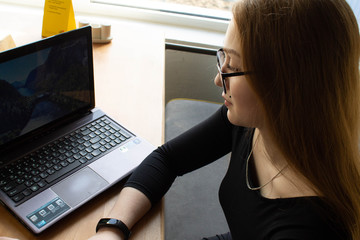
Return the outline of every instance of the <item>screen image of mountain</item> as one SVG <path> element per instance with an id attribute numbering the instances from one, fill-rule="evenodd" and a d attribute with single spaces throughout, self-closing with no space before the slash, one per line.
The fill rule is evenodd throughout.
<path id="1" fill-rule="evenodd" d="M 43 125 L 69 114 L 78 109 L 89 105 L 90 99 L 90 86 L 87 48 L 85 39 L 80 39 L 70 44 L 62 44 L 54 47 L 41 50 L 0 64 L 0 144 L 5 143 L 20 135 L 22 135 Z M 79 48 L 84 50 L 79 52 Z"/>

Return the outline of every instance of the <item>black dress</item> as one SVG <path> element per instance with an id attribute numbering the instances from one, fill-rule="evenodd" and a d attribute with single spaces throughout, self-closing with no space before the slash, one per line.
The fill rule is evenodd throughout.
<path id="1" fill-rule="evenodd" d="M 251 150 L 253 131 L 245 128 L 232 125 L 227 118 L 227 108 L 223 105 L 219 110 L 206 120 L 179 136 L 161 146 L 149 155 L 130 177 L 125 186 L 136 188 L 145 194 L 153 204 L 160 200 L 170 187 L 176 177 L 195 170 L 216 160 L 227 153 L 232 152 L 229 168 L 220 186 L 219 197 L 233 239 L 318 239 L 348 239 L 345 231 L 334 221 L 335 217 L 331 213 L 331 211 L 319 197 L 306 197 L 275 199 L 270 199 L 262 197 L 259 191 L 249 190 L 246 185 L 245 174 L 245 162 Z"/>

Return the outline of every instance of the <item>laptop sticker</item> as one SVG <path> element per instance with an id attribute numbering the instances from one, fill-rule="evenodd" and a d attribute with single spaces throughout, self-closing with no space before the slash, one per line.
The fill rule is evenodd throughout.
<path id="1" fill-rule="evenodd" d="M 28 215 L 27 216 L 28 219 L 39 229 L 44 226 L 63 213 L 70 209 L 70 208 L 63 200 L 58 197 L 51 201 L 35 211 Z"/>

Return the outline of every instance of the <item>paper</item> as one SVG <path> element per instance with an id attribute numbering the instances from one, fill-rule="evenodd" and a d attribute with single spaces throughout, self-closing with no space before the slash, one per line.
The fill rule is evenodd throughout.
<path id="1" fill-rule="evenodd" d="M 72 2 L 72 0 L 45 0 L 44 13 L 43 20 L 42 37 L 47 37 L 55 35 L 64 32 L 75 29 L 76 27 L 75 17 Z"/>

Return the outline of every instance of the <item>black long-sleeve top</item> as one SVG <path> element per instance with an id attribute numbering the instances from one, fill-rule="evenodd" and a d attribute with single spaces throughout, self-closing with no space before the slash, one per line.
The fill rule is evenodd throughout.
<path id="1" fill-rule="evenodd" d="M 216 160 L 226 154 L 232 152 L 228 170 L 219 189 L 219 198 L 233 239 L 270 239 L 274 240 L 287 239 L 347 239 L 346 234 L 334 220 L 336 219 L 324 202 L 318 197 L 305 197 L 274 199 L 263 198 L 259 191 L 252 191 L 247 188 L 245 177 L 245 170 L 246 158 L 250 154 L 253 132 L 245 128 L 232 125 L 227 118 L 227 108 L 223 106 L 215 113 L 203 122 L 163 145 L 150 154 L 134 172 L 125 185 L 139 190 L 147 196 L 153 204 L 160 200 L 170 187 L 176 177 L 195 170 Z"/>

